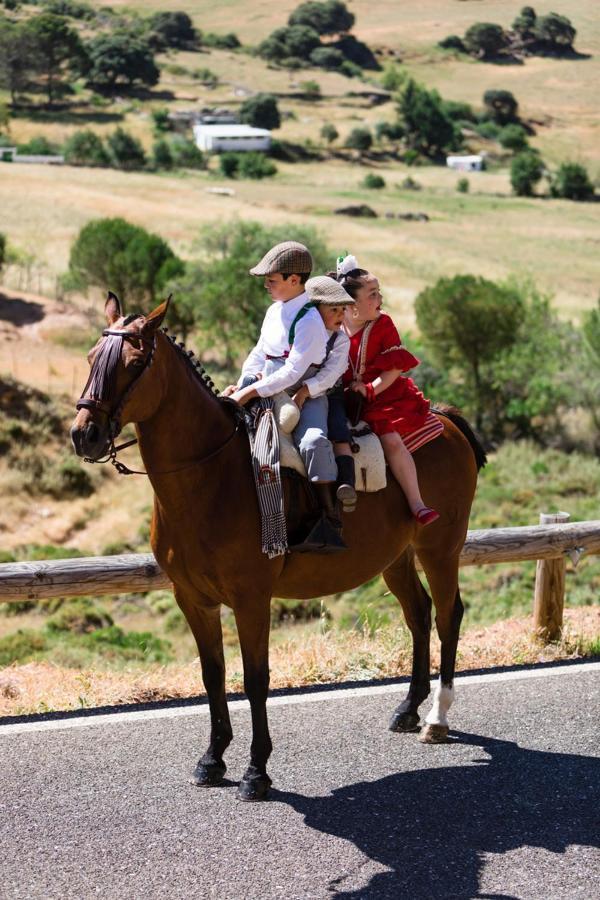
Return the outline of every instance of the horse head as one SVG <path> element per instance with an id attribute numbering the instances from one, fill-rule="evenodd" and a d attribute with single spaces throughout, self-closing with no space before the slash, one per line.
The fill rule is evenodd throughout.
<path id="1" fill-rule="evenodd" d="M 155 349 L 157 332 L 167 312 L 170 297 L 147 316 L 134 314 L 123 317 L 119 300 L 115 294 L 109 292 L 105 305 L 107 327 L 88 355 L 90 375 L 77 404 L 78 412 L 71 429 L 72 444 L 78 456 L 97 460 L 108 452 L 123 426 L 129 422 L 139 422 L 149 417 L 160 401 L 160 390 L 140 391 L 138 386 L 148 378 Z"/>

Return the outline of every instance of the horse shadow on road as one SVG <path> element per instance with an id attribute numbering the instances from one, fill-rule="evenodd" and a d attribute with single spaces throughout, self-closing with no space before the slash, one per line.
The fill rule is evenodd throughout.
<path id="1" fill-rule="evenodd" d="M 455 731 L 455 742 L 483 749 L 490 757 L 473 759 L 471 764 L 397 773 L 372 782 L 360 782 L 334 790 L 331 796 L 309 797 L 289 792 L 273 791 L 273 799 L 286 803 L 304 816 L 307 827 L 353 842 L 368 858 L 386 866 L 390 871 L 374 874 L 368 885 L 357 889 L 344 889 L 344 874 L 329 884 L 330 894 L 338 900 L 366 900 L 370 898 L 457 898 L 506 898 L 510 895 L 478 892 L 485 853 L 501 854 L 522 847 L 542 848 L 560 854 L 570 845 L 597 846 L 600 803 L 598 760 L 590 757 L 523 749 L 511 742 Z"/>

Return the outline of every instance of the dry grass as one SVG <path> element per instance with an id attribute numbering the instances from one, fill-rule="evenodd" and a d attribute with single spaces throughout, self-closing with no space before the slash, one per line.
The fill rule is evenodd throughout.
<path id="1" fill-rule="evenodd" d="M 203 693 L 199 662 L 195 661 L 189 664 L 131 670 L 123 672 L 82 671 L 59 668 L 48 663 L 33 663 L 9 667 L 0 672 L 0 715 L 15 715 L 152 701 L 195 696 Z M 377 632 L 372 636 L 355 632 L 331 631 L 291 640 L 273 647 L 271 653 L 271 687 L 281 688 L 356 680 L 371 680 L 410 674 L 410 644 L 408 632 L 404 627 L 390 627 Z M 461 639 L 457 667 L 462 671 L 490 667 L 573 659 L 586 655 L 594 641 L 597 648 L 600 632 L 600 608 L 579 608 L 565 611 L 564 637 L 557 643 L 547 646 L 540 644 L 532 634 L 530 619 L 503 621 L 486 628 L 467 631 Z M 237 651 L 228 661 L 227 690 L 235 692 L 242 691 L 242 664 Z M 434 637 L 432 663 L 434 672 L 439 664 L 439 644 Z"/>

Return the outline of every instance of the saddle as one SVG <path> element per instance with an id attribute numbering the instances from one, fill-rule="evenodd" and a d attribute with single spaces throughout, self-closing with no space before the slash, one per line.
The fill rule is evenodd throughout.
<path id="1" fill-rule="evenodd" d="M 353 440 L 359 449 L 354 455 L 356 478 L 356 490 L 370 493 L 384 489 L 386 485 L 386 464 L 381 443 L 375 434 L 370 432 L 365 422 L 359 422 L 352 428 Z M 307 477 L 304 464 L 292 438 L 292 433 L 299 421 L 300 411 L 288 394 L 283 392 L 273 397 L 273 402 L 275 417 L 278 427 L 280 442 L 280 467 L 294 470 L 303 477 Z"/>

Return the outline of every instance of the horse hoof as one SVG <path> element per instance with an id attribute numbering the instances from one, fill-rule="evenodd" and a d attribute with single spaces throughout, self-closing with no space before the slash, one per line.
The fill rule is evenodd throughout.
<path id="1" fill-rule="evenodd" d="M 211 764 L 206 764 L 198 763 L 190 781 L 195 785 L 206 787 L 217 786 L 223 783 L 224 777 L 226 770 L 225 765 Z"/>
<path id="2" fill-rule="evenodd" d="M 448 742 L 449 726 L 437 724 L 426 724 L 420 733 L 418 740 L 423 743 L 434 744 Z"/>
<path id="3" fill-rule="evenodd" d="M 247 802 L 252 802 L 263 801 L 267 798 L 272 782 L 268 775 L 262 775 L 260 776 L 253 776 L 249 778 L 244 777 L 239 785 L 237 795 L 240 800 Z"/>
<path id="4" fill-rule="evenodd" d="M 398 733 L 407 733 L 419 731 L 419 724 L 420 718 L 418 714 L 402 712 L 403 713 L 394 713 L 389 724 L 389 730 Z"/>

